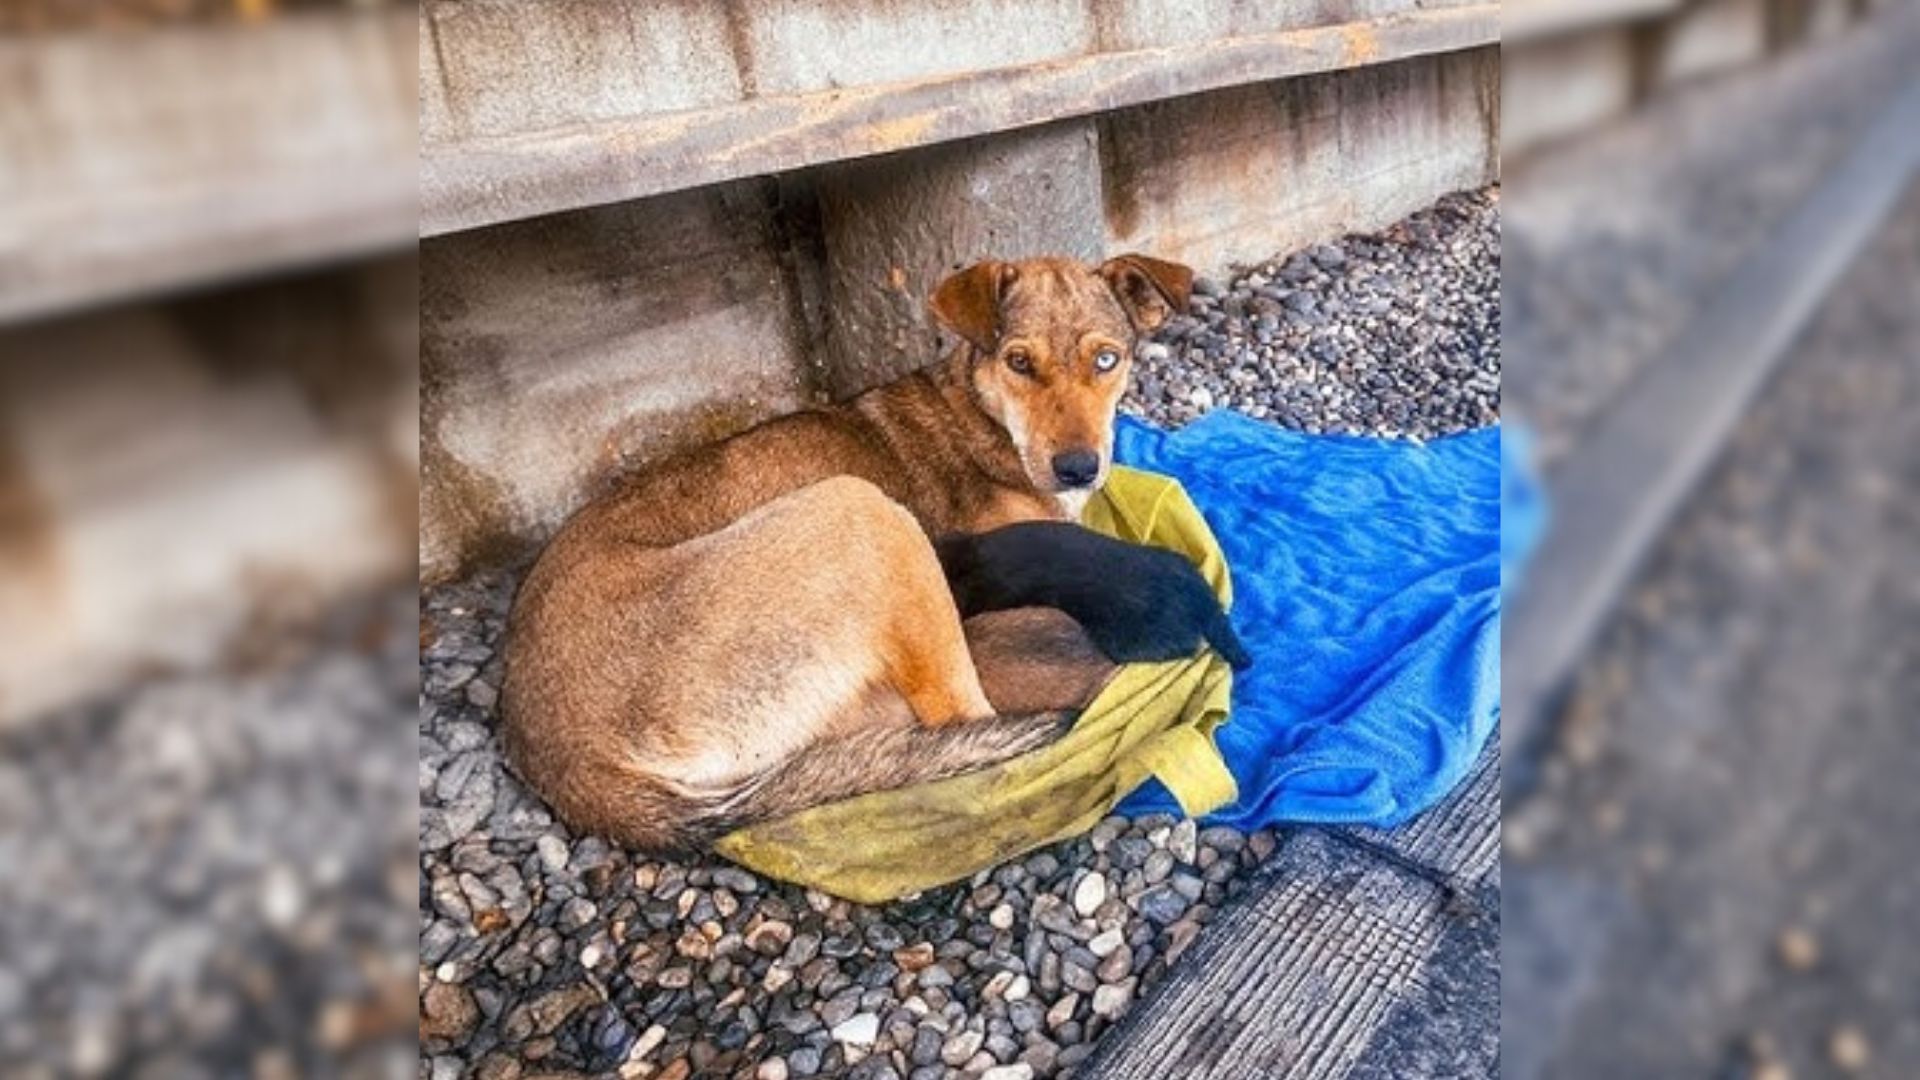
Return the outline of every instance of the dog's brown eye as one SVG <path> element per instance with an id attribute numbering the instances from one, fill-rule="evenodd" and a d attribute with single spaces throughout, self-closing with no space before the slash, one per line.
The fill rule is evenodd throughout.
<path id="1" fill-rule="evenodd" d="M 1118 353 L 1109 349 L 1098 352 L 1093 360 L 1096 371 L 1103 373 L 1110 372 L 1119 365 L 1120 357 Z"/>
<path id="2" fill-rule="evenodd" d="M 1030 375 L 1034 372 L 1031 355 L 1023 351 L 1014 351 L 1008 353 L 1005 358 L 1005 362 L 1011 370 L 1022 375 Z"/>

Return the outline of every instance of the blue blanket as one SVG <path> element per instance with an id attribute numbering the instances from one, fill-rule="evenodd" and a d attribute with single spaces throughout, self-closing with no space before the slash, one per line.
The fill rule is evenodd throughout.
<path id="1" fill-rule="evenodd" d="M 1256 661 L 1234 679 L 1231 716 L 1216 735 L 1219 747 L 1239 786 L 1239 800 L 1206 820 L 1251 829 L 1283 822 L 1333 822 L 1394 826 L 1434 803 L 1465 775 L 1497 721 L 1501 555 L 1501 467 L 1499 429 L 1474 431 L 1424 444 L 1295 433 L 1219 410 L 1173 434 L 1124 417 L 1117 433 L 1116 461 L 1178 478 L 1210 524 L 1229 562 L 1233 588 L 1232 622 Z M 1121 804 L 1123 814 L 1179 810 L 1160 784 L 1150 781 Z"/>

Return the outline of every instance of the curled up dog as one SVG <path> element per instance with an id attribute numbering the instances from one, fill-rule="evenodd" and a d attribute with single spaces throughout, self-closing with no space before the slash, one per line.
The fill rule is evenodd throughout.
<path id="1" fill-rule="evenodd" d="M 1061 259 L 979 263 L 946 279 L 929 300 L 933 316 L 960 340 L 942 361 L 841 404 L 792 414 L 638 472 L 580 510 L 554 536 L 522 584 L 510 619 L 502 706 L 504 746 L 518 771 L 573 827 L 654 852 L 700 848 L 735 827 L 841 798 L 965 772 L 1047 744 L 1098 691 L 1120 659 L 1208 642 L 1237 649 L 1216 608 L 1195 607 L 1170 563 L 1134 560 L 1145 588 L 1176 599 L 1162 623 L 1110 617 L 1073 561 L 1113 549 L 1088 546 L 1072 521 L 1111 468 L 1114 418 L 1136 340 L 1186 305 L 1190 270 L 1133 254 L 1092 266 Z M 985 603 L 968 599 L 1025 562 L 1067 571 L 1029 574 Z M 980 537 L 1028 521 L 1054 523 L 1066 533 Z M 951 542 L 945 568 L 932 537 L 981 538 Z"/>

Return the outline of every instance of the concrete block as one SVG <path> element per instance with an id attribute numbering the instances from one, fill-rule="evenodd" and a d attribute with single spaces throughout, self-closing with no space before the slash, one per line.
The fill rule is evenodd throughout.
<path id="1" fill-rule="evenodd" d="M 0 162 L 0 320 L 42 314 L 144 290 L 174 287 L 297 262 L 335 258 L 412 240 L 417 214 L 414 17 L 392 14 L 281 20 L 257 27 L 204 27 L 189 32 L 122 35 L 55 35 L 44 40 L 0 42 Z"/>
<path id="2" fill-rule="evenodd" d="M 1080 55 L 1093 50 L 1093 21 L 1083 0 L 838 0 L 757 0 L 735 6 L 740 23 L 741 65 L 754 94 L 776 95 L 925 79 Z"/>
<path id="3" fill-rule="evenodd" d="M 442 581 L 472 565 L 507 561 L 544 537 L 606 477 L 681 447 L 723 437 L 807 401 L 804 340 L 768 204 L 768 181 L 711 188 L 448 236 L 422 244 L 421 571 L 424 581 Z"/>
<path id="4" fill-rule="evenodd" d="M 1381 227 L 1449 191 L 1480 185 L 1497 176 L 1499 57 L 1495 49 L 1483 49 L 1169 100 L 1100 118 L 1108 248 L 1144 250 L 1210 271 L 1256 262 L 1340 232 Z"/>
<path id="5" fill-rule="evenodd" d="M 1667 25 L 1660 50 L 1652 65 L 1655 85 L 1664 86 L 1724 71 L 1762 59 L 1766 55 L 1768 18 L 1765 0 L 1708 0 L 1683 9 Z"/>
<path id="6" fill-rule="evenodd" d="M 1576 132 L 1627 112 L 1635 102 L 1635 60 L 1632 34 L 1623 27 L 1600 27 L 1579 33 L 1502 47 L 1502 150 L 1508 155 L 1518 154 L 1545 141 Z"/>
<path id="7" fill-rule="evenodd" d="M 444 83 L 447 121 L 422 128 L 428 142 L 547 129 L 595 120 L 724 104 L 739 99 L 743 89 L 731 52 L 725 5 L 693 0 L 546 0 L 537 4 L 514 0 L 429 0 L 426 10 Z"/>
<path id="8" fill-rule="evenodd" d="M 1340 92 L 1340 147 L 1345 166 L 1343 188 L 1353 202 L 1355 221 L 1341 225 L 1346 230 L 1370 230 L 1401 219 L 1446 192 L 1479 186 L 1498 178 L 1500 82 L 1499 50 L 1489 48 L 1359 69 L 1336 76 Z"/>
<path id="9" fill-rule="evenodd" d="M 0 728 L 119 685 L 140 672 L 212 662 L 259 622 L 306 611 L 351 589 L 410 576 L 410 523 L 394 513 L 394 463 L 382 447 L 334 431 L 293 377 L 270 363 L 245 365 L 245 378 L 219 369 L 167 313 L 149 306 L 33 324 L 0 337 L 0 493 L 0 665 Z"/>
<path id="10" fill-rule="evenodd" d="M 925 299 L 947 273 L 982 259 L 1058 254 L 1094 261 L 1105 252 L 1099 198 L 1100 178 L 1094 122 L 1078 120 L 823 168 L 819 173 L 818 192 L 826 258 L 828 341 L 824 388 L 838 399 L 927 364 L 938 356 L 937 332 L 925 313 Z"/>
<path id="11" fill-rule="evenodd" d="M 1807 17 L 1807 33 L 1809 38 L 1815 41 L 1824 41 L 1840 36 L 1855 18 L 1855 6 L 1852 0 L 1811 0 Z"/>

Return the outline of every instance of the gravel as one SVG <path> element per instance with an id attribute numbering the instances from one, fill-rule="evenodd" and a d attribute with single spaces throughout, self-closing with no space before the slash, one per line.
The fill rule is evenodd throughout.
<path id="1" fill-rule="evenodd" d="M 155 676 L 115 698 L 48 716 L 0 737 L 0 1063 L 6 1076 L 398 1076 L 412 1068 L 415 1010 L 409 971 L 416 942 L 404 905 L 414 889 L 412 747 L 406 725 L 415 692 L 414 593 L 409 589 L 381 604 L 355 603 L 339 611 L 317 640 L 276 641 L 245 669 Z M 476 1001 L 461 993 L 438 992 L 424 1002 L 437 1025 L 471 1024 Z M 444 955 L 454 942 L 438 932 L 419 946 Z M 447 895 L 442 907 L 465 913 L 465 903 Z"/>
<path id="2" fill-rule="evenodd" d="M 760 877 L 714 858 L 683 862 L 635 858 L 594 838 L 573 836 L 502 767 L 492 729 L 502 664 L 496 651 L 515 579 L 484 574 L 425 595 L 421 614 L 419 982 L 435 1025 L 422 1031 L 420 1077 L 471 1074 L 494 1080 L 553 1075 L 931 1078 L 957 1071 L 990 1078 L 1071 1077 L 1101 1039 L 1167 972 L 1277 842 L 1271 830 L 1249 835 L 1160 816 L 1105 819 L 1086 835 L 891 905 L 861 906 Z M 1200 281 L 1195 306 L 1146 347 L 1126 409 L 1171 425 L 1226 406 L 1308 431 L 1350 431 L 1425 438 L 1498 419 L 1498 194 L 1492 190 L 1456 195 L 1375 237 L 1348 237 L 1219 283 Z"/>
<path id="3" fill-rule="evenodd" d="M 1424 439 L 1496 423 L 1500 413 L 1500 220 L 1498 187 L 1454 194 L 1375 235 L 1354 235 L 1246 270 L 1226 282 L 1197 279 L 1189 313 L 1175 318 L 1138 351 L 1134 381 L 1121 409 L 1165 426 L 1179 426 L 1217 408 L 1231 408 L 1294 430 Z"/>
<path id="4" fill-rule="evenodd" d="M 715 859 L 680 862 L 634 858 L 596 838 L 572 836 L 503 767 L 491 732 L 492 716 L 468 690 L 499 685 L 498 645 L 513 579 L 494 575 L 432 592 L 424 600 L 421 624 L 419 974 L 423 1015 L 421 1073 L 506 1078 L 532 1074 L 930 1077 L 954 1068 L 986 1076 L 1063 1076 L 1165 971 L 1274 842 L 1161 817 L 1104 820 L 1090 835 L 895 904 L 865 907 L 767 879 Z M 1158 858 L 1168 865 L 1158 885 L 1145 872 Z M 1205 876 L 1199 860 L 1233 871 Z"/>

